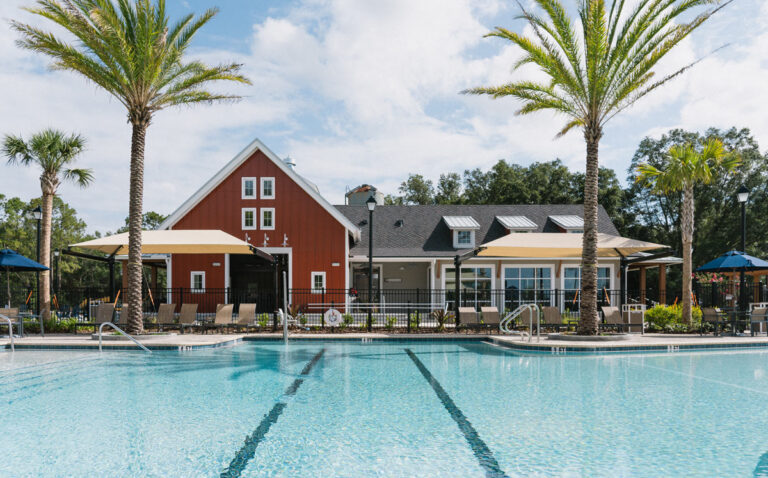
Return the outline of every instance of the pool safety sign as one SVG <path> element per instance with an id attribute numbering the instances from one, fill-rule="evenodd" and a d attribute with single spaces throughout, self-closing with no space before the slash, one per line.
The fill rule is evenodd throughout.
<path id="1" fill-rule="evenodd" d="M 338 326 L 342 321 L 342 314 L 336 309 L 328 309 L 324 314 L 324 319 L 326 324 L 332 326 Z"/>

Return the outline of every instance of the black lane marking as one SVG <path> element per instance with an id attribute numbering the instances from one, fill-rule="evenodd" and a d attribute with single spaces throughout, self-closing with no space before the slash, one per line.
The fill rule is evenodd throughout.
<path id="1" fill-rule="evenodd" d="M 501 469 L 493 454 L 482 439 L 469 421 L 436 379 L 415 354 L 409 349 L 404 349 L 424 377 L 431 386 L 452 418 L 457 424 L 459 428 L 479 462 L 480 466 L 484 469 L 487 477 L 505 477 L 507 476 Z"/>
<path id="2" fill-rule="evenodd" d="M 254 457 L 256 449 L 268 432 L 270 428 L 278 419 L 288 404 L 281 398 L 273 407 L 262 419 L 258 426 L 251 435 L 247 436 L 243 445 L 228 466 L 221 474 L 221 478 L 235 478 L 240 476 L 250 460 Z M 325 353 L 325 349 L 321 349 L 305 366 L 301 372 L 299 377 L 286 389 L 282 397 L 294 396 L 304 380 L 303 376 L 307 376 L 315 365 Z"/>

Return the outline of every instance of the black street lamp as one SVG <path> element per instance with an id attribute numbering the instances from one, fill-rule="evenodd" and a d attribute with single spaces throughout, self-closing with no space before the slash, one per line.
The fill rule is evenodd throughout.
<path id="1" fill-rule="evenodd" d="M 369 257 L 368 280 L 368 299 L 369 303 L 367 319 L 367 329 L 370 333 L 372 329 L 372 316 L 373 294 L 373 268 L 372 264 L 373 248 L 373 213 L 376 206 L 376 199 L 372 196 L 365 202 L 369 212 Z"/>
<path id="2" fill-rule="evenodd" d="M 28 218 L 37 221 L 37 234 L 36 259 L 39 264 L 42 257 L 40 257 L 41 251 L 40 249 L 41 245 L 41 225 L 42 211 L 41 206 L 38 206 L 28 214 Z M 40 316 L 40 271 L 36 271 L 36 314 Z"/>
<path id="3" fill-rule="evenodd" d="M 741 205 L 741 252 L 746 255 L 746 205 L 749 195 L 749 191 L 743 184 L 737 192 L 737 197 L 738 201 Z M 746 285 L 745 270 L 743 267 L 740 272 L 740 296 L 739 300 L 740 304 L 740 309 L 745 316 L 747 311 L 746 306 Z"/>

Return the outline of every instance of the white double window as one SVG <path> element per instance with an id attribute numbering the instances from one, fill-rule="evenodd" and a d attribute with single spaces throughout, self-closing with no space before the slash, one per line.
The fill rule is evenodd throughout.
<path id="1" fill-rule="evenodd" d="M 241 218 L 242 230 L 257 230 L 257 218 L 258 208 L 242 208 L 241 213 Z"/>
<path id="2" fill-rule="evenodd" d="M 257 177 L 243 177 L 241 187 L 241 199 L 257 199 Z"/>
<path id="3" fill-rule="evenodd" d="M 553 286 L 553 271 L 552 267 L 547 267 L 530 265 L 515 265 L 504 267 L 504 284 L 506 308 L 513 310 L 521 304 L 535 303 L 541 306 L 551 304 L 553 296 L 552 292 Z"/>
<path id="4" fill-rule="evenodd" d="M 260 208 L 260 228 L 263 230 L 275 230 L 275 208 Z"/>

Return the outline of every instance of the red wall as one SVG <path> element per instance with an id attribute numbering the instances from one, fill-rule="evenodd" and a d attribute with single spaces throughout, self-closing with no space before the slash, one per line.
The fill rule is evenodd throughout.
<path id="1" fill-rule="evenodd" d="M 345 261 L 347 234 L 346 229 L 305 191 L 259 150 L 257 151 L 174 225 L 171 229 L 220 229 L 244 240 L 249 234 L 251 244 L 258 247 L 263 246 L 265 232 L 269 238 L 268 247 L 282 247 L 284 234 L 288 235 L 288 247 L 292 248 L 292 261 L 291 268 L 293 288 L 310 288 L 311 271 L 326 271 L 326 288 L 345 288 Z M 225 287 L 224 255 L 172 255 L 172 287 L 190 287 L 190 271 L 206 270 L 206 288 Z M 275 207 L 274 230 L 263 231 L 259 229 L 243 231 L 241 225 L 241 211 L 243 207 Z M 257 177 L 257 199 L 241 199 L 241 177 Z M 275 177 L 275 199 L 261 199 L 260 177 Z M 212 262 L 221 262 L 221 267 L 213 267 Z M 260 226 L 260 217 L 256 215 L 257 226 Z M 331 266 L 335 261 L 339 266 Z"/>

